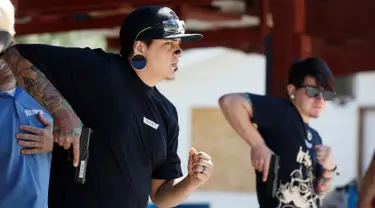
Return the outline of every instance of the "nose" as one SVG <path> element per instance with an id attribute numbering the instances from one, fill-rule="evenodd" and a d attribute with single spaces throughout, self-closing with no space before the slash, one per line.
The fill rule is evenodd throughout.
<path id="1" fill-rule="evenodd" d="M 316 97 L 317 100 L 324 100 L 323 94 L 321 91 Z"/>
<path id="2" fill-rule="evenodd" d="M 174 54 L 178 57 L 180 57 L 184 55 L 183 52 L 183 51 L 180 46 L 179 44 L 177 47 L 176 45 L 176 51 L 175 49 Z"/>
<path id="3" fill-rule="evenodd" d="M 181 49 L 177 49 L 174 53 L 175 55 L 179 57 L 183 56 L 183 50 Z"/>

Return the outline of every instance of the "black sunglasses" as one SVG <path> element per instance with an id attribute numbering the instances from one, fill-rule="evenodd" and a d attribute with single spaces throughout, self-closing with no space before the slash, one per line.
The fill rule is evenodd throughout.
<path id="1" fill-rule="evenodd" d="M 323 99 L 327 101 L 329 101 L 333 100 L 336 94 L 335 92 L 328 90 L 323 90 L 317 87 L 309 86 L 305 86 L 301 87 L 306 89 L 306 95 L 311 98 L 315 98 L 319 96 L 322 94 Z"/>

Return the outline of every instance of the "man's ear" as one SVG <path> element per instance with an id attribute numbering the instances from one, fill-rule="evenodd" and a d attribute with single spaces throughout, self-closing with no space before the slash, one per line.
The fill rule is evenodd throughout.
<path id="1" fill-rule="evenodd" d="M 136 54 L 140 54 L 143 55 L 145 51 L 145 44 L 141 41 L 135 41 L 133 45 L 133 52 L 136 56 Z"/>
<path id="2" fill-rule="evenodd" d="M 289 96 L 294 95 L 296 90 L 295 86 L 291 84 L 288 84 L 287 87 L 287 92 Z"/>

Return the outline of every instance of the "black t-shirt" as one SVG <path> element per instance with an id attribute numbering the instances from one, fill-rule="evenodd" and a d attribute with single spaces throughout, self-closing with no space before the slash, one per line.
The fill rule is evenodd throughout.
<path id="1" fill-rule="evenodd" d="M 305 124 L 297 110 L 291 102 L 285 99 L 278 98 L 253 94 L 249 94 L 251 100 L 253 111 L 253 117 L 252 121 L 257 124 L 258 129 L 268 147 L 280 158 L 280 165 L 279 165 L 276 197 L 272 199 L 272 194 L 266 192 L 268 191 L 266 183 L 262 181 L 262 173 L 256 172 L 257 178 L 257 197 L 261 208 L 314 208 L 319 207 L 319 197 L 316 190 L 317 184 L 317 178 L 321 175 L 322 167 L 317 163 L 315 145 L 323 143 L 318 133 L 307 124 Z"/>
<path id="2" fill-rule="evenodd" d="M 154 87 L 149 87 L 142 82 L 130 66 L 129 62 L 118 55 L 107 53 L 99 49 L 79 48 L 69 48 L 41 45 L 17 45 L 16 47 L 21 54 L 43 72 L 67 100 L 85 125 L 93 128 L 87 174 L 88 181 L 84 185 L 74 184 L 74 169 L 66 152 L 61 147 L 54 149 L 51 173 L 49 199 L 49 205 L 54 208 L 59 207 L 80 208 L 84 207 L 93 208 L 99 207 L 108 208 L 121 208 L 125 207 L 138 208 L 143 208 L 147 206 L 151 185 L 151 179 L 158 179 L 171 180 L 182 176 L 180 160 L 177 154 L 179 130 L 177 112 L 173 104 Z"/>

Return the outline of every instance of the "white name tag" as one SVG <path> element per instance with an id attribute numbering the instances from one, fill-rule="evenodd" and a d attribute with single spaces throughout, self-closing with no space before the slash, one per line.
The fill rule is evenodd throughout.
<path id="1" fill-rule="evenodd" d="M 159 126 L 160 125 L 151 120 L 145 117 L 143 117 L 143 122 L 147 125 L 155 129 L 158 129 Z"/>
<path id="2" fill-rule="evenodd" d="M 32 116 L 38 114 L 38 113 L 43 114 L 43 111 L 41 110 L 25 110 L 26 117 L 27 116 Z"/>

